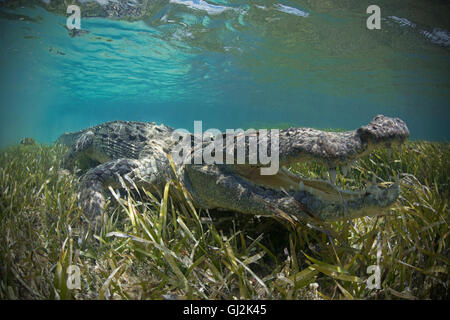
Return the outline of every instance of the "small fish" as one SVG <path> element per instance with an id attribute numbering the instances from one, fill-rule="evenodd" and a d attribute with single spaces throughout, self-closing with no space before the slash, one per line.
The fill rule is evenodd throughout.
<path id="1" fill-rule="evenodd" d="M 76 37 L 82 36 L 83 35 L 91 33 L 89 32 L 91 31 L 80 29 L 75 29 L 77 28 L 73 29 L 72 29 L 67 32 L 69 32 L 69 36 L 73 38 Z"/>

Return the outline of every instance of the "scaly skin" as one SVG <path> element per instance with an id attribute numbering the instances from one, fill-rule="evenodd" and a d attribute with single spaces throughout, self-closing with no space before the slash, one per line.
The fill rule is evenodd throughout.
<path id="1" fill-rule="evenodd" d="M 202 208 L 225 210 L 257 215 L 276 215 L 281 211 L 295 216 L 304 221 L 308 221 L 312 218 L 323 220 L 335 220 L 377 215 L 396 200 L 399 194 L 399 186 L 397 182 L 384 190 L 374 186 L 361 192 L 342 190 L 329 181 L 308 179 L 290 172 L 282 168 L 276 175 L 260 175 L 260 169 L 264 165 L 257 163 L 238 165 L 217 164 L 211 165 L 181 164 L 176 167 L 177 175 L 191 194 L 197 206 Z M 82 208 L 91 216 L 99 215 L 105 206 L 104 191 L 107 186 L 120 187 L 120 178 L 139 187 L 162 189 L 167 181 L 175 177 L 167 157 L 177 144 L 171 135 L 175 129 L 153 123 L 114 121 L 73 133 L 63 134 L 56 142 L 70 146 L 70 150 L 65 157 L 63 164 L 65 168 L 72 168 L 77 161 L 82 170 L 88 169 L 81 179 L 80 199 Z M 356 159 L 371 152 L 376 147 L 391 148 L 395 145 L 402 144 L 409 136 L 408 128 L 402 120 L 378 115 L 367 125 L 355 130 L 346 132 L 328 132 L 307 128 L 292 128 L 279 131 L 279 161 L 282 166 L 304 161 L 323 161 L 328 167 L 332 178 L 337 166 L 345 167 Z"/>

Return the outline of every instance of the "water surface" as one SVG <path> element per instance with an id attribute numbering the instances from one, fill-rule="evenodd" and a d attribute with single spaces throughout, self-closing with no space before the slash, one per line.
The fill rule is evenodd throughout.
<path id="1" fill-rule="evenodd" d="M 203 120 L 203 128 L 235 128 L 293 126 L 353 129 L 367 123 L 371 118 L 380 113 L 400 117 L 406 121 L 414 139 L 449 140 L 450 44 L 447 1 L 377 1 L 383 17 L 381 30 L 367 30 L 366 25 L 368 1 L 312 1 L 198 1 L 173 0 L 163 1 L 156 11 L 140 21 L 123 21 L 101 18 L 82 18 L 82 27 L 91 33 L 72 38 L 65 27 L 67 17 L 47 11 L 40 6 L 14 9 L 0 8 L 0 146 L 18 142 L 23 136 L 31 136 L 42 142 L 52 142 L 62 133 L 117 119 L 161 122 L 175 127 L 193 130 L 193 120 Z"/>

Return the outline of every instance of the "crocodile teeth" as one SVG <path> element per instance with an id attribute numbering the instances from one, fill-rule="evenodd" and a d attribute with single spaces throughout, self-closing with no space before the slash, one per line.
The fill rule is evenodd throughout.
<path id="1" fill-rule="evenodd" d="M 283 167 L 285 166 L 281 167 L 282 171 L 292 177 L 293 177 L 297 178 L 298 176 L 290 171 L 285 167 Z"/>
<path id="2" fill-rule="evenodd" d="M 304 183 L 305 182 L 301 181 L 298 186 L 299 191 L 304 191 L 305 189 Z"/>
<path id="3" fill-rule="evenodd" d="M 330 169 L 328 173 L 329 173 L 330 180 L 334 185 L 336 182 L 336 170 L 334 169 Z"/>
<path id="4" fill-rule="evenodd" d="M 344 177 L 346 177 L 348 173 L 348 166 L 346 165 L 341 167 L 341 171 Z"/>

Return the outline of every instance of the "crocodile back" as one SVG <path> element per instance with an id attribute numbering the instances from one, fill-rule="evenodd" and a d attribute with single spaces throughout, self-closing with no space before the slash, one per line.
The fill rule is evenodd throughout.
<path id="1" fill-rule="evenodd" d="M 92 148 L 89 148 L 88 153 L 91 158 L 101 163 L 112 160 L 121 158 L 138 159 L 150 154 L 157 157 L 160 156 L 165 157 L 172 147 L 173 143 L 172 138 L 173 128 L 162 125 L 158 125 L 155 123 L 150 123 L 127 121 L 115 121 L 102 124 L 74 133 L 66 133 L 60 136 L 57 143 L 73 146 L 84 133 L 92 135 Z"/>

